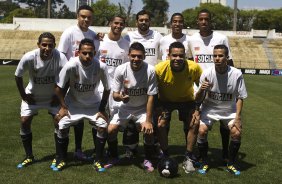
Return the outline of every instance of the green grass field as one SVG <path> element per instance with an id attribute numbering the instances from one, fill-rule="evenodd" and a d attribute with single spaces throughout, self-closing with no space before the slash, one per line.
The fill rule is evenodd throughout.
<path id="1" fill-rule="evenodd" d="M 133 163 L 125 163 L 108 170 L 104 173 L 97 173 L 92 167 L 91 163 L 84 163 L 72 160 L 72 155 L 74 148 L 73 132 L 71 130 L 69 150 L 69 158 L 68 167 L 61 172 L 53 172 L 49 166 L 54 155 L 53 124 L 49 115 L 47 115 L 47 111 L 40 111 L 39 115 L 34 118 L 32 127 L 33 133 L 33 146 L 34 154 L 38 162 L 31 166 L 20 170 L 16 168 L 17 163 L 22 160 L 25 155 L 19 135 L 19 124 L 20 98 L 14 80 L 14 76 L 15 66 L 0 66 L 0 93 L 1 97 L 0 108 L 0 159 L 0 177 L 1 183 L 53 183 L 129 183 L 133 184 L 156 183 L 245 183 L 249 184 L 254 183 L 258 184 L 263 183 L 282 183 L 280 167 L 282 152 L 282 118 L 281 111 L 282 100 L 281 96 L 282 82 L 282 77 L 264 76 L 257 76 L 245 75 L 246 84 L 249 97 L 244 103 L 243 118 L 243 134 L 242 145 L 239 154 L 239 163 L 242 173 L 239 177 L 232 176 L 221 165 L 221 147 L 218 123 L 209 134 L 211 168 L 207 174 L 203 176 L 197 173 L 185 174 L 181 166 L 184 150 L 184 143 L 182 127 L 182 123 L 178 122 L 174 116 L 172 123 L 170 135 L 170 146 L 171 155 L 179 161 L 179 177 L 172 179 L 161 178 L 156 170 L 152 173 L 146 173 L 141 169 L 141 165 L 142 158 L 138 159 Z M 89 154 L 93 145 L 90 126 L 86 123 L 83 144 L 84 150 Z M 142 156 L 142 145 L 138 148 Z M 124 152 L 123 148 L 119 147 L 122 154 Z"/>

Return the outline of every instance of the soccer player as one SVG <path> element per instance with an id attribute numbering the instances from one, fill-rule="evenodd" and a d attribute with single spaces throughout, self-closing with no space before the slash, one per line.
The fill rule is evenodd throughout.
<path id="1" fill-rule="evenodd" d="M 168 59 L 168 55 L 169 49 L 170 44 L 176 41 L 183 43 L 183 44 L 185 48 L 185 52 L 188 53 L 188 40 L 189 36 L 185 34 L 182 33 L 182 32 L 184 25 L 184 18 L 182 14 L 180 13 L 174 13 L 171 17 L 170 23 L 171 27 L 171 33 L 161 38 L 160 43 L 160 49 L 161 57 L 163 61 Z"/>
<path id="2" fill-rule="evenodd" d="M 155 74 L 154 67 L 145 62 L 144 63 L 145 55 L 145 49 L 141 43 L 137 42 L 130 45 L 129 52 L 129 56 L 130 62 L 125 63 L 117 67 L 114 78 L 112 91 L 114 100 L 119 102 L 123 102 L 120 107 L 118 112 L 114 115 L 108 127 L 108 144 L 110 155 L 117 158 L 118 154 L 117 145 L 118 147 L 117 135 L 118 129 L 127 125 L 130 120 L 135 122 L 139 132 L 140 130 L 144 135 L 144 142 L 145 158 L 143 163 L 144 167 L 148 172 L 152 172 L 154 168 L 151 162 L 151 158 L 153 149 L 153 126 L 152 122 L 153 104 L 153 95 L 157 95 L 157 87 L 156 78 Z"/>
<path id="3" fill-rule="evenodd" d="M 78 48 L 81 40 L 85 38 L 87 38 L 93 40 L 95 45 L 96 51 L 98 50 L 99 44 L 99 40 L 97 40 L 97 34 L 93 31 L 89 29 L 89 26 L 91 26 L 93 18 L 93 10 L 90 6 L 86 5 L 83 5 L 78 8 L 77 13 L 77 25 L 72 26 L 66 29 L 61 36 L 58 48 L 59 51 L 65 54 L 68 60 L 72 57 L 74 57 L 78 56 Z M 82 151 L 82 143 L 84 124 L 82 119 L 79 123 L 74 126 L 75 142 L 75 148 L 74 157 L 79 160 L 89 160 L 89 159 Z M 53 165 L 56 161 L 54 158 L 53 163 Z M 97 131 L 94 128 L 93 131 Z"/>
<path id="4" fill-rule="evenodd" d="M 105 110 L 110 91 L 110 87 L 108 81 L 108 72 L 105 64 L 98 61 L 94 58 L 95 52 L 95 48 L 93 40 L 85 38 L 80 43 L 78 53 L 78 57 L 72 58 L 63 68 L 60 73 L 59 78 L 55 91 L 59 98 L 61 107 L 59 112 L 56 116 L 57 120 L 61 120 L 58 123 L 59 129 L 58 134 L 58 148 L 59 158 L 57 161 L 56 166 L 52 168 L 55 171 L 61 171 L 66 165 L 65 161 L 66 161 L 67 150 L 69 139 L 68 137 L 69 127 L 78 123 L 80 119 L 85 119 L 89 120 L 91 124 L 97 128 L 96 149 L 96 156 L 94 164 L 95 169 L 99 172 L 105 171 L 102 163 L 103 152 L 106 140 L 107 124 L 108 119 Z M 97 89 L 100 82 L 101 81 L 104 87 L 104 92 L 102 98 L 102 100 Z M 61 90 L 67 86 L 69 84 L 69 88 L 66 94 Z"/>
<path id="5" fill-rule="evenodd" d="M 210 67 L 214 67 L 213 54 L 213 50 L 214 46 L 219 44 L 223 44 L 227 46 L 229 50 L 228 64 L 233 67 L 233 62 L 231 54 L 229 45 L 228 38 L 224 35 L 212 30 L 212 21 L 211 13 L 207 9 L 203 9 L 199 11 L 197 19 L 197 23 L 199 27 L 199 32 L 193 34 L 189 39 L 189 59 L 192 59 L 200 65 L 203 70 L 204 70 Z M 226 129 L 224 125 L 221 122 L 220 131 L 222 139 L 222 157 L 225 164 L 227 162 L 228 154 L 229 134 L 229 129 Z M 195 92 L 199 88 L 195 85 Z"/>
<path id="6" fill-rule="evenodd" d="M 122 64 L 129 61 L 128 57 L 129 43 L 128 41 L 121 36 L 122 32 L 125 27 L 125 18 L 121 16 L 117 15 L 112 18 L 109 25 L 110 25 L 110 32 L 104 36 L 103 40 L 100 43 L 100 45 L 98 51 L 98 55 L 99 61 L 104 63 L 107 65 L 107 69 L 109 76 L 110 82 L 110 86 L 112 86 L 112 82 L 114 78 L 114 73 L 117 67 Z M 109 105 L 110 115 L 112 115 L 114 111 L 119 105 L 119 104 L 114 101 L 112 97 L 112 94 L 110 94 L 109 101 Z M 98 90 L 101 92 L 103 91 L 103 85 L 100 83 Z"/>
<path id="7" fill-rule="evenodd" d="M 145 48 L 146 54 L 145 52 L 145 57 L 144 61 L 154 66 L 159 62 L 157 61 L 161 58 L 159 53 L 160 45 L 160 40 L 162 36 L 159 32 L 151 30 L 150 27 L 150 23 L 151 19 L 150 12 L 149 12 L 145 10 L 140 10 L 136 15 L 136 22 L 137 30 L 132 32 L 128 32 L 126 36 L 125 37 L 130 43 L 131 44 L 135 42 L 138 42 L 142 44 Z M 126 157 L 129 158 L 136 156 L 137 152 L 137 147 L 139 140 L 138 132 L 134 131 L 136 128 L 133 123 L 129 122 L 128 126 L 124 131 L 123 142 L 126 147 L 127 147 L 126 152 Z"/>
<path id="8" fill-rule="evenodd" d="M 25 54 L 20 61 L 17 67 L 15 74 L 15 78 L 18 90 L 22 99 L 21 106 L 21 116 L 20 120 L 21 124 L 20 129 L 20 134 L 26 155 L 25 159 L 20 163 L 16 167 L 20 169 L 34 163 L 34 157 L 32 147 L 32 138 L 31 123 L 34 115 L 37 115 L 39 109 L 47 109 L 54 119 L 54 117 L 58 110 L 58 100 L 55 95 L 54 88 L 59 75 L 60 71 L 67 61 L 66 57 L 61 53 L 55 49 L 55 36 L 48 32 L 44 32 L 39 36 L 37 46 L 38 44 L 38 48 Z M 25 89 L 23 83 L 23 76 L 26 71 L 30 72 L 29 73 L 29 82 Z"/>
<path id="9" fill-rule="evenodd" d="M 217 121 L 221 121 L 225 127 L 229 129 L 231 138 L 229 149 L 229 155 L 228 159 L 227 170 L 233 174 L 240 175 L 240 172 L 235 165 L 235 160 L 241 144 L 241 135 L 242 125 L 241 114 L 243 106 L 243 100 L 248 97 L 242 73 L 237 69 L 228 65 L 228 49 L 226 45 L 215 45 L 213 55 L 214 67 L 209 68 L 202 73 L 200 80 L 200 88 L 196 95 L 198 100 L 204 98 L 202 105 L 201 117 L 197 142 L 199 150 L 203 163 L 198 171 L 202 174 L 206 173 L 209 167 L 207 160 L 208 144 L 207 135 L 213 124 Z"/>
<path id="10" fill-rule="evenodd" d="M 164 156 L 168 156 L 168 131 L 167 127 L 171 120 L 171 114 L 173 110 L 178 110 L 179 114 L 179 120 L 184 122 L 184 130 L 186 137 L 186 148 L 185 159 L 183 163 L 183 167 L 186 173 L 196 171 L 192 163 L 196 160 L 193 154 L 193 147 L 196 141 L 197 132 L 199 124 L 197 117 L 199 120 L 199 114 L 194 97 L 194 92 L 193 85 L 194 83 L 198 84 L 200 76 L 202 72 L 200 66 L 196 63 L 190 60 L 186 60 L 185 49 L 184 45 L 180 42 L 173 42 L 169 48 L 169 60 L 161 62 L 155 66 L 156 74 L 158 83 L 159 93 L 159 101 L 158 108 L 160 112 L 158 123 L 158 138 L 162 152 L 163 152 Z"/>

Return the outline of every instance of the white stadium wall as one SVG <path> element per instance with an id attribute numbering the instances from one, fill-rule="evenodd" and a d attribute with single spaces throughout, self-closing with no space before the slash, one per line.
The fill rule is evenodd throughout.
<path id="1" fill-rule="evenodd" d="M 0 24 L 0 29 L 22 30 L 45 31 L 51 31 L 62 32 L 67 28 L 77 23 L 77 19 L 57 19 L 35 18 L 22 18 L 14 17 L 13 20 L 13 24 Z M 282 33 L 276 33 L 275 30 L 253 30 L 249 31 L 218 31 L 225 35 L 231 37 L 243 37 L 250 38 L 257 37 L 274 39 L 278 38 L 282 39 Z M 151 29 L 156 30 L 163 34 L 164 35 L 169 34 L 171 30 L 169 28 L 165 27 L 151 27 Z M 109 31 L 109 27 L 93 26 L 89 28 L 98 32 L 106 33 Z M 194 34 L 193 33 L 199 31 L 195 29 L 185 29 L 184 28 L 183 33 L 190 35 Z M 124 35 L 128 31 L 132 31 L 138 29 L 135 27 L 133 28 L 129 27 L 123 31 Z"/>

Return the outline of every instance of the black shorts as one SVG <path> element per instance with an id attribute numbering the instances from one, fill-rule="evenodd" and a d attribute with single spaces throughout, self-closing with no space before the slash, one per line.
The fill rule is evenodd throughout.
<path id="1" fill-rule="evenodd" d="M 168 123 L 167 126 L 170 126 L 169 123 L 171 120 L 171 113 L 175 110 L 179 111 L 178 112 L 178 117 L 180 122 L 181 120 L 184 124 L 183 130 L 188 130 L 189 124 L 191 120 L 193 110 L 194 112 L 196 105 L 197 104 L 193 101 L 191 102 L 161 102 L 160 106 L 161 108 L 162 113 L 160 114 L 162 119 L 163 119 L 169 122 Z"/>

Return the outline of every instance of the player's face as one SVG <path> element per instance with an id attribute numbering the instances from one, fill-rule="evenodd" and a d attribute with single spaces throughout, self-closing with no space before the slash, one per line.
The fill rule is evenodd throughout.
<path id="1" fill-rule="evenodd" d="M 89 26 L 91 25 L 93 17 L 92 16 L 92 12 L 88 10 L 80 10 L 77 17 L 78 23 L 78 25 L 82 31 L 86 32 L 87 31 Z"/>
<path id="2" fill-rule="evenodd" d="M 211 22 L 210 17 L 208 13 L 200 13 L 198 17 L 198 20 L 197 21 L 200 31 L 209 31 L 211 28 Z"/>
<path id="3" fill-rule="evenodd" d="M 185 64 L 186 57 L 185 54 L 185 49 L 181 48 L 172 48 L 170 54 L 169 53 L 170 64 L 174 72 L 175 71 L 180 71 L 184 68 Z"/>
<path id="4" fill-rule="evenodd" d="M 89 45 L 82 45 L 81 48 L 78 53 L 79 53 L 79 58 L 81 63 L 85 66 L 89 66 L 92 62 L 93 58 L 95 55 L 95 50 L 93 46 Z"/>
<path id="5" fill-rule="evenodd" d="M 145 14 L 143 15 L 139 15 L 138 18 L 136 25 L 138 28 L 138 29 L 141 33 L 145 33 L 149 30 L 150 24 L 150 22 L 149 15 Z"/>
<path id="6" fill-rule="evenodd" d="M 37 44 L 40 50 L 40 56 L 42 60 L 49 60 L 52 56 L 52 52 L 55 47 L 55 44 L 53 40 L 49 38 L 42 38 L 41 42 Z"/>
<path id="7" fill-rule="evenodd" d="M 119 17 L 115 17 L 111 23 L 110 22 L 111 31 L 113 34 L 117 34 L 120 35 L 123 30 L 125 26 L 124 19 L 123 19 Z"/>
<path id="8" fill-rule="evenodd" d="M 216 71 L 220 73 L 225 73 L 227 69 L 227 62 L 228 58 L 225 54 L 225 50 L 223 49 L 214 49 L 213 56 L 213 58 L 215 66 Z"/>
<path id="9" fill-rule="evenodd" d="M 175 33 L 182 33 L 182 30 L 184 25 L 184 21 L 182 17 L 180 16 L 174 16 L 172 19 L 171 24 L 172 32 Z"/>
<path id="10" fill-rule="evenodd" d="M 140 70 L 143 64 L 143 61 L 145 57 L 145 55 L 142 51 L 136 50 L 131 50 L 131 52 L 129 54 L 129 58 L 131 67 L 133 71 L 137 71 Z"/>

